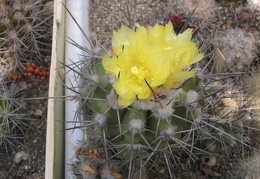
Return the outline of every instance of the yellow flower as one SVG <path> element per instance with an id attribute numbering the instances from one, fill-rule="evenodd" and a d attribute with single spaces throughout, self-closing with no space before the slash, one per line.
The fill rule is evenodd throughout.
<path id="1" fill-rule="evenodd" d="M 136 31 L 132 30 L 126 26 L 122 26 L 117 32 L 114 32 L 112 39 L 112 56 L 105 54 L 102 60 L 102 64 L 107 74 L 112 75 L 116 77 L 116 82 L 112 85 L 117 94 L 119 106 L 126 107 L 130 105 L 136 98 L 141 99 L 150 99 L 153 95 L 153 91 L 156 91 L 161 85 L 168 89 L 177 87 L 185 80 L 195 75 L 195 71 L 183 71 L 186 69 L 192 64 L 202 59 L 203 55 L 199 53 L 196 44 L 191 41 L 192 33 L 191 28 L 181 34 L 177 35 L 174 32 L 171 22 L 170 22 L 164 26 L 156 24 L 153 28 L 149 26 L 145 27 L 136 24 Z"/>

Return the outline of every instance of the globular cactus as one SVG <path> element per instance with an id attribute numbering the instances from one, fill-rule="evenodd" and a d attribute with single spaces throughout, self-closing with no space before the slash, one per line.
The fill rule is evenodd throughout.
<path id="1" fill-rule="evenodd" d="M 260 3 L 258 1 L 252 0 L 247 0 L 247 5 L 246 7 L 251 9 L 252 12 L 253 10 L 254 16 L 254 21 L 253 23 L 256 28 L 258 28 L 260 24 Z"/>
<path id="2" fill-rule="evenodd" d="M 225 60 L 225 63 L 224 68 L 233 71 L 243 71 L 247 68 L 246 67 L 250 66 L 253 60 L 256 56 L 256 51 L 255 40 L 252 34 L 248 33 L 246 33 L 243 29 L 235 28 L 233 29 L 229 29 L 225 30 L 221 29 L 215 33 L 214 39 L 213 40 L 213 44 L 215 48 L 219 48 L 223 55 Z"/>
<path id="3" fill-rule="evenodd" d="M 25 104 L 26 103 L 22 102 L 21 98 L 24 98 L 23 91 L 27 88 L 16 84 L 9 85 L 5 84 L 7 83 L 1 82 L 0 91 L 0 156 L 5 154 L 11 151 L 10 148 L 14 148 L 17 144 L 22 142 L 24 130 L 26 126 L 26 118 L 29 114 L 24 113 L 25 109 Z"/>
<path id="4" fill-rule="evenodd" d="M 23 114 L 28 111 L 25 110 L 25 102 L 20 99 L 25 97 L 24 90 L 27 84 L 23 81 L 23 77 L 36 77 L 42 80 L 48 79 L 49 69 L 42 66 L 38 68 L 37 64 L 39 65 L 48 63 L 46 57 L 50 55 L 52 38 L 52 12 L 48 8 L 50 4 L 42 0 L 19 0 L 15 1 L 4 0 L 0 2 L 0 68 L 1 72 L 0 77 L 0 99 L 1 103 L 0 116 L 0 147 L 1 153 L 10 152 L 10 147 L 14 147 L 17 142 L 22 142 L 24 130 L 26 126 L 25 117 L 30 114 Z M 31 61 L 34 66 L 30 67 Z"/>
<path id="5" fill-rule="evenodd" d="M 52 27 L 52 13 L 46 11 L 44 7 L 44 1 L 40 0 L 35 1 L 29 0 L 18 0 L 16 1 L 1 1 L 0 6 L 0 32 L 1 36 L 0 49 L 0 54 L 1 62 L 7 63 L 11 64 L 11 67 L 14 71 L 23 69 L 23 64 L 28 61 L 33 62 L 40 64 L 44 64 L 46 56 L 50 56 L 51 39 L 52 35 L 51 31 Z"/>
<path id="6" fill-rule="evenodd" d="M 149 176 L 149 172 L 144 169 L 156 160 L 163 159 L 168 170 L 169 177 L 173 177 L 171 171 L 173 166 L 170 161 L 179 155 L 188 155 L 193 159 L 203 158 L 206 154 L 210 159 L 209 166 L 215 165 L 216 155 L 227 151 L 230 146 L 241 144 L 246 145 L 243 141 L 243 119 L 238 98 L 229 94 L 235 86 L 221 86 L 222 79 L 215 79 L 211 71 L 201 67 L 207 66 L 208 62 L 201 61 L 203 57 L 196 44 L 192 40 L 192 32 L 190 28 L 178 34 L 174 32 L 171 22 L 164 25 L 155 24 L 153 27 L 149 26 L 144 27 L 136 24 L 135 31 L 123 25 L 119 30 L 114 32 L 112 39 L 112 47 L 100 58 L 94 58 L 84 67 L 82 87 L 79 92 L 82 105 L 88 109 L 85 113 L 89 113 L 83 127 L 87 137 L 86 141 L 82 148 L 87 151 L 98 151 L 102 157 L 98 159 L 89 158 L 88 154 L 83 152 L 81 156 L 77 155 L 78 161 L 77 173 L 80 177 L 93 178 L 97 177 L 106 178 L 134 178 L 137 173 L 139 177 Z M 106 162 L 115 167 L 118 175 L 110 177 L 108 175 Z M 212 61 L 212 56 L 206 58 Z M 206 74 L 212 74 L 212 78 Z M 117 168 L 118 164 L 122 167 Z"/>
<path id="7" fill-rule="evenodd" d="M 251 74 L 245 75 L 242 81 L 241 86 L 242 84 L 245 88 L 244 89 L 245 93 L 248 97 L 248 109 L 246 109 L 255 116 L 259 117 L 260 115 L 260 90 L 259 77 L 260 77 L 259 73 L 255 73 Z"/>
<path id="8" fill-rule="evenodd" d="M 242 27 L 242 28 L 247 27 L 253 24 L 255 20 L 255 14 L 254 10 L 248 7 L 240 7 L 236 9 L 235 19 L 237 26 Z"/>

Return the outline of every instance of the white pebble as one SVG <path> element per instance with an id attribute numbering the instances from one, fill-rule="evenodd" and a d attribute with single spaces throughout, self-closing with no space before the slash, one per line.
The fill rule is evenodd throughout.
<path id="1" fill-rule="evenodd" d="M 21 162 L 23 160 L 28 160 L 29 159 L 29 155 L 25 152 L 24 151 L 20 151 L 16 153 L 14 158 L 14 162 L 17 164 Z"/>

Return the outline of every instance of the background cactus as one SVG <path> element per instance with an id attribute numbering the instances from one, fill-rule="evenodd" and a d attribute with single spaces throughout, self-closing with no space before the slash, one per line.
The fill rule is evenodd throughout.
<path id="1" fill-rule="evenodd" d="M 26 96 L 23 94 L 26 87 L 26 86 L 17 85 L 11 84 L 13 85 L 9 86 L 5 83 L 2 82 L 0 88 L 0 143 L 0 155 L 4 155 L 7 151 L 7 153 L 11 152 L 10 147 L 14 148 L 18 143 L 21 143 L 24 136 L 23 135 L 26 125 L 26 118 L 29 114 L 23 113 L 26 111 L 25 108 L 25 103 L 21 100 Z"/>
<path id="2" fill-rule="evenodd" d="M 10 147 L 22 141 L 27 124 L 26 119 L 32 113 L 26 110 L 26 101 L 22 99 L 29 96 L 25 89 L 32 87 L 25 82 L 28 81 L 33 82 L 30 79 L 36 78 L 40 80 L 46 80 L 49 76 L 49 68 L 39 65 L 49 65 L 49 61 L 51 49 L 52 35 L 52 14 L 51 7 L 54 2 L 46 2 L 43 0 L 32 1 L 34 0 L 20 0 L 14 1 L 4 0 L 0 2 L 0 68 L 1 72 L 0 77 L 0 99 L 1 103 L 0 118 L 0 147 L 1 155 L 4 155 L 6 152 L 11 153 Z"/>
<path id="3" fill-rule="evenodd" d="M 256 57 L 256 50 L 254 37 L 250 34 L 246 33 L 243 29 L 236 28 L 234 29 L 228 29 L 225 31 L 221 31 L 216 33 L 214 39 L 213 39 L 215 47 L 219 48 L 222 53 L 224 56 L 226 61 L 225 63 L 225 67 L 237 71 L 242 70 L 242 71 L 246 69 L 242 69 L 250 65 L 255 57 Z"/>
<path id="4" fill-rule="evenodd" d="M 33 1 L 29 0 L 18 0 L 16 1 L 1 1 L 0 6 L 1 13 L 0 14 L 0 32 L 1 36 L 0 51 L 0 56 L 2 64 L 11 64 L 8 70 L 14 70 L 14 71 L 18 70 L 22 71 L 25 62 L 34 62 L 38 64 L 46 64 L 46 56 L 50 56 L 50 52 L 52 32 L 50 29 L 52 28 L 52 12 L 49 12 L 47 7 L 44 1 L 42 0 Z M 1 76 L 5 75 L 5 73 L 2 73 Z"/>
<path id="5" fill-rule="evenodd" d="M 49 0 L 0 0 L 0 162 L 0 178 L 35 178 L 44 177 L 45 149 L 45 133 L 46 125 L 44 120 L 46 108 L 47 100 L 49 70 L 51 52 L 52 34 L 52 24 L 53 6 L 54 2 Z M 26 172 L 30 170 L 34 172 Z"/>

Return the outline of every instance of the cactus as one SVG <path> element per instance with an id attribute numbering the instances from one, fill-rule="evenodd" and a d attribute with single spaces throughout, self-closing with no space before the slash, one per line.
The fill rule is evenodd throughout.
<path id="1" fill-rule="evenodd" d="M 187 156 L 194 161 L 200 160 L 210 167 L 215 166 L 219 156 L 229 156 L 232 149 L 238 146 L 242 152 L 244 147 L 252 148 L 245 134 L 248 132 L 247 123 L 248 118 L 254 118 L 257 114 L 251 107 L 256 104 L 259 108 L 259 102 L 245 104 L 252 91 L 258 91 L 258 87 L 250 92 L 245 89 L 241 92 L 241 75 L 236 72 L 251 65 L 255 56 L 254 45 L 254 40 L 241 29 L 217 29 L 221 32 L 212 35 L 205 23 L 201 29 L 197 28 L 198 24 L 192 20 L 188 23 L 182 17 L 172 16 L 162 25 L 156 23 L 152 26 L 143 26 L 136 24 L 133 30 L 123 25 L 112 34 L 112 46 L 105 52 L 101 50 L 93 52 L 83 66 L 80 72 L 82 77 L 79 93 L 82 107 L 80 113 L 86 114 L 83 128 L 87 139 L 75 149 L 76 161 L 72 164 L 73 172 L 78 178 L 137 178 L 154 177 L 148 169 L 161 162 L 167 169 L 167 178 L 173 178 L 174 163 L 179 164 L 179 157 Z M 217 62 L 215 51 L 216 46 L 221 52 L 224 64 L 218 66 L 222 69 L 214 70 L 214 66 Z M 172 24 L 181 26 L 174 30 Z M 195 31 L 191 31 L 188 27 L 194 27 Z M 257 81 L 255 76 L 253 83 Z M 254 111 L 255 116 L 250 112 Z M 211 43 L 201 43 L 202 41 Z M 233 45 L 226 46 L 227 43 Z"/>
<path id="2" fill-rule="evenodd" d="M 8 72 L 12 70 L 17 71 L 23 69 L 23 64 L 28 61 L 33 62 L 40 64 L 45 64 L 46 56 L 50 55 L 51 39 L 52 36 L 51 31 L 52 13 L 47 12 L 44 7 L 44 1 L 40 0 L 35 1 L 27 0 L 18 0 L 16 1 L 1 1 L 0 6 L 1 13 L 0 14 L 0 32 L 1 36 L 0 49 L 0 55 L 1 63 L 10 64 L 10 69 L 6 73 L 2 73 L 1 76 L 8 75 Z"/>
<path id="3" fill-rule="evenodd" d="M 247 145 L 243 142 L 243 114 L 239 110 L 238 99 L 229 95 L 227 91 L 232 90 L 227 85 L 220 89 L 218 84 L 222 81 L 195 75 L 190 66 L 203 58 L 199 52 L 194 42 L 190 41 L 191 31 L 187 30 L 179 34 L 174 39 L 180 44 L 178 53 L 190 45 L 187 51 L 192 56 L 175 55 L 175 51 L 171 50 L 171 57 L 175 60 L 179 59 L 178 67 L 184 67 L 181 70 L 172 64 L 175 74 L 167 73 L 168 64 L 171 64 L 171 58 L 164 64 L 157 64 L 151 60 L 155 57 L 157 61 L 163 55 L 169 57 L 165 51 L 160 51 L 160 48 L 170 48 L 170 42 L 156 39 L 162 31 L 175 35 L 170 22 L 164 26 L 156 24 L 152 27 L 144 27 L 137 25 L 135 32 L 124 26 L 113 34 L 112 41 L 113 47 L 100 59 L 92 59 L 91 63 L 87 65 L 85 84 L 80 91 L 82 102 L 90 111 L 91 115 L 87 120 L 89 125 L 84 126 L 87 136 L 86 143 L 83 148 L 88 151 L 95 151 L 102 148 L 99 152 L 102 157 L 94 160 L 85 154 L 78 156 L 78 168 L 76 173 L 87 178 L 101 177 L 106 178 L 109 172 L 104 172 L 104 166 L 108 166 L 107 162 L 114 166 L 122 165 L 117 176 L 132 178 L 138 172 L 142 175 L 150 175 L 142 168 L 156 158 L 164 159 L 168 169 L 169 177 L 172 177 L 170 160 L 175 158 L 174 149 L 195 159 L 208 154 L 213 160 L 217 154 L 225 152 L 231 146 L 240 144 Z M 148 45 L 152 44 L 156 47 L 156 52 L 165 54 L 152 54 L 149 61 L 139 64 L 130 60 L 132 54 L 135 60 L 144 57 L 152 52 L 147 53 L 142 46 L 147 45 L 141 38 L 150 39 Z M 142 65 L 154 64 L 164 68 L 163 72 L 157 71 L 150 66 L 145 69 Z M 132 43 L 138 45 L 142 43 L 138 48 L 134 47 L 135 54 L 131 51 Z M 123 57 L 129 60 L 128 65 L 126 61 L 121 65 L 119 59 Z M 147 37 L 138 35 L 138 33 L 150 33 Z M 129 68 L 131 74 L 127 74 L 124 68 Z M 141 71 L 150 67 L 152 72 Z M 203 75 L 209 72 L 205 70 L 199 72 Z M 196 66 L 203 66 L 204 62 L 199 62 Z M 123 170 L 128 170 L 128 175 L 123 174 Z M 162 44 L 153 44 L 154 40 Z M 164 47 L 163 43 L 167 42 L 168 46 Z M 142 87 L 138 91 L 138 84 Z M 150 80 L 156 77 L 156 81 Z M 127 89 L 122 85 L 128 85 Z M 164 39 L 168 37 L 165 33 Z M 157 75 L 153 77 L 153 72 Z M 131 85 L 136 85 L 133 89 Z M 128 35 L 132 37 L 129 40 Z"/>
<path id="4" fill-rule="evenodd" d="M 253 22 L 255 19 L 255 14 L 253 10 L 247 7 L 240 7 L 236 9 L 235 19 L 237 26 L 242 27 L 247 27 L 253 24 Z"/>
<path id="5" fill-rule="evenodd" d="M 10 148 L 14 148 L 17 144 L 22 142 L 24 130 L 26 126 L 26 119 L 29 114 L 23 113 L 25 109 L 25 103 L 23 103 L 21 99 L 24 98 L 23 91 L 24 91 L 26 87 L 23 87 L 19 85 L 15 84 L 8 85 L 7 83 L 1 82 L 0 91 L 0 155 L 5 155 L 3 154 L 11 152 Z"/>
<path id="6" fill-rule="evenodd" d="M 256 56 L 256 52 L 255 41 L 252 35 L 248 33 L 247 32 L 246 34 L 244 30 L 237 28 L 232 29 L 222 30 L 218 32 L 217 31 L 213 40 L 213 45 L 217 48 L 219 48 L 222 53 L 223 54 L 226 61 L 225 66 L 226 69 L 233 70 L 233 72 L 238 71 L 244 71 L 246 67 L 250 66 L 253 60 Z"/>
<path id="7" fill-rule="evenodd" d="M 241 85 L 245 86 L 245 94 L 248 96 L 250 96 L 248 100 L 249 105 L 248 106 L 248 110 L 255 116 L 260 116 L 260 85 L 258 81 L 259 77 L 259 73 L 255 73 L 253 74 L 245 75 L 242 81 Z"/>
<path id="8" fill-rule="evenodd" d="M 10 147 L 14 147 L 17 143 L 22 142 L 23 135 L 26 125 L 25 118 L 29 115 L 25 108 L 26 102 L 20 99 L 25 97 L 25 93 L 26 83 L 23 77 L 37 78 L 41 80 L 44 80 L 48 79 L 49 73 L 49 68 L 41 66 L 36 66 L 48 63 L 46 57 L 50 55 L 51 39 L 52 35 L 51 31 L 52 25 L 52 19 L 51 2 L 47 3 L 42 0 L 33 1 L 31 0 L 22 0 L 12 1 L 4 0 L 0 2 L 0 68 L 1 72 L 0 77 L 0 146 L 1 155 L 9 151 Z"/>

